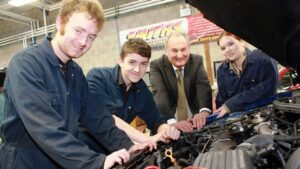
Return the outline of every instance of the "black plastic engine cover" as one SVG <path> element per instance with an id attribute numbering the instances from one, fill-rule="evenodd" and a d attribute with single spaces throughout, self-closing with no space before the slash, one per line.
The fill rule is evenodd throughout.
<path id="1" fill-rule="evenodd" d="M 201 154 L 197 157 L 193 165 L 193 167 L 202 167 L 212 169 L 251 169 L 255 168 L 253 163 L 249 155 L 243 150 L 229 150 L 227 151 L 214 151 Z"/>

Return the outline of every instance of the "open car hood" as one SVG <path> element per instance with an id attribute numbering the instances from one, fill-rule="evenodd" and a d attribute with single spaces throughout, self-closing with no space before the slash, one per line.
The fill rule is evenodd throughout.
<path id="1" fill-rule="evenodd" d="M 197 8 L 203 13 L 204 17 L 213 22 L 220 27 L 239 36 L 248 42 L 265 52 L 278 61 L 282 65 L 291 67 L 295 69 L 300 73 L 300 1 L 298 0 L 186 0 L 186 2 Z"/>

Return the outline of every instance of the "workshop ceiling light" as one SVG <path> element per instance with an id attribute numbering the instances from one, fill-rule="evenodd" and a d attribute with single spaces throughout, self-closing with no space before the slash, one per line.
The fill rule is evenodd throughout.
<path id="1" fill-rule="evenodd" d="M 30 3 L 34 1 L 37 1 L 35 0 L 11 0 L 7 3 L 14 6 L 20 6 Z"/>

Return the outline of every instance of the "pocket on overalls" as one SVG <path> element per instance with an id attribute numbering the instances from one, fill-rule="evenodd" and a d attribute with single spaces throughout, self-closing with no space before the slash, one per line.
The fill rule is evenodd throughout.
<path id="1" fill-rule="evenodd" d="M 14 167 L 14 162 L 16 161 L 15 159 L 16 155 L 16 151 L 15 147 L 13 147 L 7 144 L 4 144 L 2 148 L 1 147 L 0 158 L 1 164 L 1 168 L 6 169 L 13 169 Z"/>
<path id="2" fill-rule="evenodd" d="M 60 96 L 61 95 L 57 92 L 52 92 L 48 93 L 50 94 L 50 104 L 52 108 L 53 106 L 53 110 L 54 108 L 59 114 L 62 108 L 61 106 L 62 102 Z"/>

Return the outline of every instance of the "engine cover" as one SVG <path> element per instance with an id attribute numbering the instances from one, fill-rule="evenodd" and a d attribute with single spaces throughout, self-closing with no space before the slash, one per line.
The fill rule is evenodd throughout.
<path id="1" fill-rule="evenodd" d="M 205 153 L 199 154 L 194 163 L 193 162 L 193 167 L 202 167 L 212 169 L 251 169 L 255 168 L 253 163 L 249 155 L 243 150 L 230 150 L 226 151 L 213 151 Z"/>

